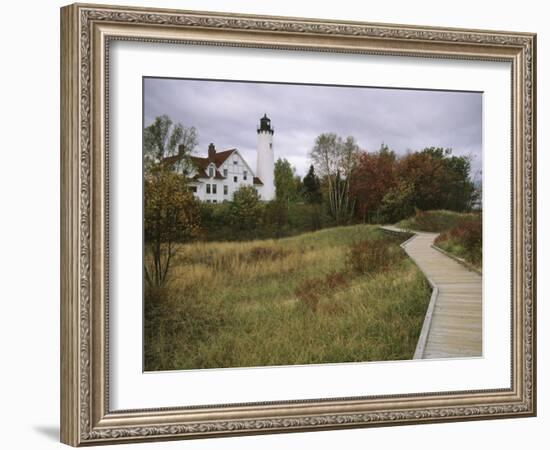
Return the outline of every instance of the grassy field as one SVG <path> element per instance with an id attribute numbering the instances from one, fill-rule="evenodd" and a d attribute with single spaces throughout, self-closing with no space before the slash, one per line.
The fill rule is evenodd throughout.
<path id="1" fill-rule="evenodd" d="M 169 283 L 162 289 L 147 289 L 145 296 L 145 371 L 162 370 L 370 361 L 410 359 L 414 352 L 430 296 L 430 288 L 420 272 L 398 245 L 403 238 L 390 237 L 371 224 L 326 229 L 278 240 L 196 243 L 179 246 Z"/>
<path id="2" fill-rule="evenodd" d="M 461 213 L 453 211 L 441 210 L 434 210 L 432 211 L 419 211 L 413 216 L 397 223 L 396 226 L 405 230 L 412 230 L 430 232 L 445 232 L 461 224 L 466 221 L 477 220 L 482 219 L 479 213 Z"/>
<path id="3" fill-rule="evenodd" d="M 403 229 L 432 232 L 441 232 L 435 241 L 435 245 L 453 255 L 465 260 L 479 270 L 481 270 L 482 264 L 482 218 L 480 213 L 461 213 L 450 211 L 438 210 L 440 211 L 419 211 L 415 216 L 404 220 L 395 225 Z"/>

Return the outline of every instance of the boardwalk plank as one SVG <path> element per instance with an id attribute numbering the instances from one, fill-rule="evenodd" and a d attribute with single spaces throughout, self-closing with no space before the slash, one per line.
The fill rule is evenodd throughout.
<path id="1" fill-rule="evenodd" d="M 404 249 L 431 282 L 437 286 L 438 292 L 423 353 L 421 357 L 425 359 L 459 357 L 477 357 L 482 356 L 482 279 L 480 275 L 468 269 L 463 265 L 431 247 L 438 233 L 415 232 L 417 234 L 403 245 Z M 383 227 L 392 231 L 400 231 L 394 227 Z"/>

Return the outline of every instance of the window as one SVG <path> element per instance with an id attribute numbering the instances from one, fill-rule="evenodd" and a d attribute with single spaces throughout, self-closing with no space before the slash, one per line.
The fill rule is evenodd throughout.
<path id="1" fill-rule="evenodd" d="M 228 169 L 223 169 L 223 176 L 226 177 L 227 177 L 228 173 Z"/>
<path id="2" fill-rule="evenodd" d="M 269 146 L 270 149 L 272 149 L 272 145 L 274 144 L 270 143 Z"/>
<path id="3" fill-rule="evenodd" d="M 247 180 L 247 171 L 244 171 L 243 175 L 243 179 L 246 180 Z"/>
<path id="4" fill-rule="evenodd" d="M 228 195 L 228 186 L 226 185 L 223 186 L 224 190 L 224 195 Z"/>
<path id="5" fill-rule="evenodd" d="M 238 164 L 238 160 L 236 158 L 233 162 L 234 165 L 237 165 Z"/>
<path id="6" fill-rule="evenodd" d="M 206 184 L 206 193 L 209 194 L 211 193 L 211 186 L 210 184 Z"/>
<path id="7" fill-rule="evenodd" d="M 234 182 L 237 183 L 238 181 L 238 177 L 236 176 L 234 176 Z"/>
<path id="8" fill-rule="evenodd" d="M 190 186 L 189 190 L 194 193 L 198 192 L 197 191 L 197 186 Z"/>
<path id="9" fill-rule="evenodd" d="M 217 203 L 217 200 L 215 199 L 211 201 L 213 202 L 211 203 Z"/>
<path id="10" fill-rule="evenodd" d="M 214 176 L 214 169 L 213 167 L 209 167 L 209 176 L 212 177 Z"/>
<path id="11" fill-rule="evenodd" d="M 212 192 L 213 194 L 217 194 L 217 184 L 213 184 L 212 187 Z"/>

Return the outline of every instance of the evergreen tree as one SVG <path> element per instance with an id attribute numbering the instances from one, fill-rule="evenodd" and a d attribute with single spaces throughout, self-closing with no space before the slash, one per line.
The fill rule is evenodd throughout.
<path id="1" fill-rule="evenodd" d="M 311 164 L 307 174 L 302 181 L 304 198 L 311 203 L 320 203 L 322 198 L 321 194 L 320 185 L 320 181 L 315 172 L 314 166 Z"/>

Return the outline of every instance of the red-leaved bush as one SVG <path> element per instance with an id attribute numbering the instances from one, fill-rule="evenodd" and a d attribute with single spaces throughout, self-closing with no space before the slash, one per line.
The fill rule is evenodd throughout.
<path id="1" fill-rule="evenodd" d="M 346 288 L 349 284 L 346 278 L 347 273 L 337 272 L 331 272 L 323 277 L 318 277 L 307 279 L 294 291 L 296 295 L 302 304 L 309 310 L 313 312 L 317 312 L 322 298 L 330 299 L 335 294 L 336 290 Z M 330 305 L 326 305 L 330 310 Z"/>
<path id="2" fill-rule="evenodd" d="M 468 261 L 476 265 L 480 265 L 482 260 L 482 224 L 481 220 L 466 220 L 448 231 L 439 235 L 436 240 L 435 244 L 454 253 L 459 253 L 457 256 L 463 257 Z"/>
<path id="3" fill-rule="evenodd" d="M 349 271 L 357 275 L 362 275 L 385 271 L 397 263 L 404 255 L 400 248 L 395 247 L 393 239 L 389 238 L 383 238 L 383 239 L 359 241 L 354 243 L 350 246 L 346 260 L 346 265 Z"/>

